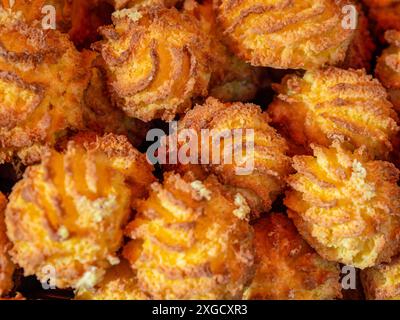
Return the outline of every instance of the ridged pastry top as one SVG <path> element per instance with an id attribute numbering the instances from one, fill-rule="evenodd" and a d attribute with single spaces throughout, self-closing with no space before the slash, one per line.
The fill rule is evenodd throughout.
<path id="1" fill-rule="evenodd" d="M 343 61 L 349 44 L 352 38 L 354 31 L 341 25 L 345 17 L 342 11 L 343 7 L 352 2 L 344 0 L 305 0 L 301 1 L 291 0 L 217 0 L 216 4 L 218 11 L 218 18 L 227 38 L 227 42 L 235 53 L 245 60 L 256 66 L 267 66 L 275 68 L 312 69 L 327 64 L 336 64 Z"/>
<path id="2" fill-rule="evenodd" d="M 399 172 L 392 163 L 381 161 L 372 161 L 359 149 L 353 153 L 342 148 L 338 142 L 334 146 L 329 148 L 313 146 L 314 156 L 295 156 L 293 160 L 297 173 L 289 177 L 288 182 L 292 189 L 288 191 L 284 203 L 290 209 L 288 213 L 304 238 L 324 258 L 332 261 L 336 261 L 362 269 L 384 262 L 388 261 L 400 251 L 400 187 L 398 186 Z"/>
<path id="3" fill-rule="evenodd" d="M 14 261 L 24 269 L 25 275 L 35 275 L 41 280 L 46 279 L 49 266 L 55 270 L 57 288 L 91 288 L 102 279 L 106 269 L 117 262 L 116 253 L 122 244 L 123 228 L 130 216 L 133 200 L 146 195 L 146 188 L 154 179 L 144 156 L 132 147 L 124 136 L 107 135 L 92 142 L 81 144 L 70 142 L 65 153 L 50 151 L 45 154 L 41 164 L 27 168 L 22 180 L 18 182 L 12 191 L 6 213 L 7 232 L 13 245 L 11 255 Z"/>
<path id="4" fill-rule="evenodd" d="M 209 40 L 198 25 L 198 21 L 189 15 L 179 12 L 175 9 L 166 9 L 158 6 L 139 9 L 126 9 L 114 12 L 113 17 L 114 26 L 102 27 L 101 32 L 105 39 L 99 46 L 107 67 L 109 85 L 114 100 L 120 108 L 124 110 L 127 115 L 147 121 L 157 118 L 172 120 L 177 113 L 181 113 L 190 108 L 192 97 L 206 96 L 211 72 L 209 66 Z"/>
<path id="5" fill-rule="evenodd" d="M 0 162 L 9 161 L 15 155 L 19 156 L 25 163 L 29 164 L 39 160 L 42 145 L 54 145 L 59 137 L 64 135 L 67 129 L 83 129 L 82 110 L 82 98 L 90 76 L 89 68 L 93 55 L 87 52 L 79 53 L 65 35 L 53 30 L 44 30 L 40 27 L 33 27 L 26 24 L 15 14 L 9 13 L 0 8 L 0 156 Z"/>
<path id="6" fill-rule="evenodd" d="M 252 238 L 253 233 L 248 221 L 250 211 L 245 200 L 240 193 L 230 194 L 212 176 L 203 182 L 171 173 L 166 173 L 163 184 L 156 183 L 152 185 L 152 190 L 149 198 L 139 204 L 137 217 L 127 226 L 127 234 L 133 239 L 124 250 L 124 255 L 131 263 L 137 274 L 140 289 L 146 294 L 155 299 L 240 299 L 246 285 L 251 278 L 253 261 Z"/>
<path id="7" fill-rule="evenodd" d="M 364 146 L 371 155 L 379 159 L 387 159 L 392 147 L 393 140 L 399 129 L 397 122 L 398 118 L 392 104 L 387 99 L 387 93 L 385 89 L 379 82 L 361 70 L 344 70 L 332 67 L 308 72 L 302 78 L 296 75 L 287 76 L 280 85 L 275 87 L 278 94 L 268 111 L 273 123 L 282 129 L 285 135 L 296 143 L 307 149 L 311 143 L 328 146 L 336 139 L 340 140 L 352 149 Z"/>

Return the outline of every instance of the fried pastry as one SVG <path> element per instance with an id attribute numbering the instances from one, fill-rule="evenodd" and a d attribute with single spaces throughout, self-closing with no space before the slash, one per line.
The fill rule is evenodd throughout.
<path id="1" fill-rule="evenodd" d="M 388 264 L 381 264 L 377 266 L 365 269 L 361 271 L 361 279 L 365 294 L 366 298 L 369 300 L 400 300 L 400 258 L 398 257 Z"/>
<path id="2" fill-rule="evenodd" d="M 360 148 L 353 153 L 342 148 L 339 142 L 334 142 L 333 146 L 329 148 L 312 145 L 314 156 L 295 156 L 293 160 L 297 173 L 288 178 L 288 183 L 293 189 L 287 192 L 284 202 L 289 209 L 288 214 L 293 220 L 300 233 L 313 248 L 324 258 L 331 261 L 336 261 L 362 269 L 381 263 L 390 261 L 392 257 L 399 253 L 400 247 L 400 187 L 398 186 L 399 172 L 392 163 L 381 161 L 371 160 L 368 155 Z"/>
<path id="3" fill-rule="evenodd" d="M 382 54 L 378 59 L 375 71 L 376 76 L 387 89 L 389 97 L 395 108 L 398 113 L 400 113 L 400 31 L 390 30 L 385 33 L 385 38 L 390 45 L 389 48 L 385 49 Z"/>
<path id="4" fill-rule="evenodd" d="M 208 98 L 204 105 L 198 105 L 192 110 L 186 113 L 185 117 L 179 122 L 179 135 L 192 130 L 198 135 L 199 155 L 198 163 L 202 164 L 204 169 L 216 175 L 222 183 L 240 190 L 246 198 L 253 212 L 256 216 L 263 212 L 270 210 L 272 203 L 285 186 L 285 178 L 291 171 L 291 160 L 286 154 L 288 148 L 285 140 L 268 124 L 270 120 L 266 113 L 263 113 L 259 107 L 253 104 L 233 103 L 222 103 L 213 98 Z M 206 129 L 209 135 L 202 139 L 202 134 Z M 181 144 L 186 141 L 178 139 Z"/>
<path id="5" fill-rule="evenodd" d="M 120 10 L 126 8 L 139 8 L 145 6 L 164 6 L 168 8 L 172 8 L 183 0 L 108 0 L 109 3 L 113 5 L 116 10 Z"/>
<path id="6" fill-rule="evenodd" d="M 28 24 L 33 24 L 39 27 L 53 28 L 61 32 L 69 34 L 71 40 L 78 48 L 88 47 L 89 44 L 97 40 L 99 35 L 97 31 L 97 28 L 110 22 L 110 18 L 113 8 L 106 0 L 12 0 L 0 0 L 0 5 L 3 4 L 3 7 L 12 11 L 20 14 Z M 53 12 L 56 16 L 55 23 L 53 26 L 52 16 Z"/>
<path id="7" fill-rule="evenodd" d="M 101 59 L 96 59 L 91 70 L 91 77 L 88 86 L 85 90 L 83 100 L 84 104 L 83 113 L 83 119 L 85 127 L 91 131 L 96 132 L 101 135 L 105 133 L 123 134 L 128 137 L 130 141 L 134 146 L 138 146 L 145 139 L 146 133 L 149 129 L 149 125 L 137 119 L 126 116 L 122 110 L 113 105 L 108 93 L 106 78 L 106 73 L 101 63 Z"/>
<path id="8" fill-rule="evenodd" d="M 217 28 L 215 11 L 213 8 L 212 0 L 204 0 L 201 4 L 193 0 L 186 0 L 184 3 L 184 11 L 194 16 L 199 22 L 205 33 L 210 37 L 211 41 L 213 63 L 212 72 L 209 89 L 209 95 L 222 101 L 249 101 L 255 98 L 256 94 L 261 83 L 262 72 L 259 68 L 255 68 L 236 57 L 223 43 L 221 38 L 223 37 L 222 32 Z"/>
<path id="9" fill-rule="evenodd" d="M 341 297 L 341 288 L 339 282 L 339 268 L 338 264 L 324 260 L 302 239 L 292 222 L 285 215 L 278 213 L 273 213 L 258 220 L 254 225 L 254 238 L 256 273 L 251 285 L 246 291 L 245 298 L 261 300 L 327 300 Z"/>
<path id="10" fill-rule="evenodd" d="M 176 114 L 186 111 L 191 105 L 192 98 L 199 97 L 207 95 L 211 71 L 209 65 L 209 39 L 201 29 L 197 20 L 187 14 L 179 12 L 175 9 L 168 9 L 161 7 L 147 7 L 139 10 L 133 9 L 124 9 L 113 14 L 114 26 L 101 27 L 101 33 L 106 39 L 96 47 L 100 50 L 106 63 L 108 75 L 108 82 L 113 100 L 128 116 L 147 121 L 160 118 L 168 121 L 172 120 Z"/>
<path id="11" fill-rule="evenodd" d="M 94 55 L 88 52 L 79 53 L 65 35 L 53 30 L 43 30 L 39 27 L 28 26 L 14 14 L 7 12 L 0 8 L 0 146 L 0 163 L 11 161 L 14 157 L 18 157 L 26 164 L 30 164 L 39 160 L 43 146 L 54 146 L 58 139 L 72 130 L 78 130 L 84 127 L 82 116 L 82 107 L 84 91 L 88 84 L 90 76 L 90 67 Z"/>
<path id="12" fill-rule="evenodd" d="M 108 269 L 102 281 L 94 288 L 85 291 L 85 289 L 78 291 L 75 298 L 78 300 L 146 300 L 149 298 L 139 289 L 135 272 L 132 269 L 126 260 L 122 259 L 120 263 Z"/>
<path id="13" fill-rule="evenodd" d="M 272 120 L 272 124 L 281 129 L 282 134 L 295 143 L 309 150 L 309 145 L 313 143 L 328 147 L 334 140 L 339 139 L 350 149 L 366 146 L 367 151 L 374 157 L 378 159 L 387 159 L 390 152 L 393 148 L 392 143 L 399 129 L 397 122 L 398 118 L 393 106 L 387 99 L 387 94 L 385 89 L 379 82 L 361 70 L 344 70 L 332 67 L 307 72 L 302 79 L 298 75 L 286 76 L 281 85 L 274 86 L 278 95 L 270 106 L 268 112 Z"/>
<path id="14" fill-rule="evenodd" d="M 72 24 L 71 19 L 72 2 L 77 0 L 0 0 L 0 7 L 3 6 L 3 8 L 16 13 L 19 13 L 28 24 L 33 24 L 38 23 L 40 26 L 43 21 L 47 23 L 51 20 L 47 19 L 48 15 L 53 13 L 53 11 L 49 11 L 50 6 L 55 9 L 54 13 L 56 14 L 56 29 L 61 32 L 68 32 L 70 29 Z M 93 0 L 84 0 L 88 2 Z"/>
<path id="15" fill-rule="evenodd" d="M 100 281 L 109 267 L 118 263 L 116 255 L 122 244 L 123 228 L 131 215 L 131 206 L 137 198 L 146 196 L 146 188 L 154 179 L 144 156 L 131 146 L 124 136 L 106 135 L 95 140 L 82 143 L 71 141 L 63 154 L 52 149 L 44 155 L 41 164 L 29 167 L 25 173 L 23 179 L 16 184 L 10 196 L 10 201 L 6 211 L 6 222 L 8 234 L 13 246 L 10 252 L 13 260 L 24 269 L 25 276 L 36 275 L 39 280 L 46 281 L 50 271 L 54 277 L 58 288 L 90 289 Z"/>
<path id="16" fill-rule="evenodd" d="M 8 252 L 10 248 L 10 244 L 6 234 L 6 229 L 4 221 L 4 213 L 7 203 L 5 196 L 0 192 L 0 297 L 1 297 L 9 293 L 13 286 L 13 274 L 15 267 L 11 260 Z"/>
<path id="17" fill-rule="evenodd" d="M 253 231 L 248 221 L 250 210 L 241 194 L 231 194 L 220 185 L 215 177 L 211 177 L 202 182 L 171 173 L 166 173 L 163 184 L 155 183 L 148 199 L 140 202 L 138 206 L 138 214 L 128 226 L 126 232 L 133 240 L 124 248 L 124 256 L 129 260 L 136 271 L 140 290 L 154 299 L 240 299 L 252 275 L 253 257 L 252 239 Z"/>
<path id="18" fill-rule="evenodd" d="M 241 58 L 255 66 L 265 66 L 284 69 L 313 69 L 328 64 L 333 65 L 343 61 L 354 32 L 351 28 L 343 27 L 344 16 L 343 7 L 352 3 L 346 0 L 306 0 L 302 1 L 280 0 L 267 0 L 259 1 L 247 0 L 241 1 L 219 0 L 214 3 L 217 8 L 219 23 L 223 30 L 230 48 Z"/>

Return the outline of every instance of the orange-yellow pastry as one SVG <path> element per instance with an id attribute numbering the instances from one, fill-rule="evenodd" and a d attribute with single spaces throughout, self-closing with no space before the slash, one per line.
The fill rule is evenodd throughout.
<path id="1" fill-rule="evenodd" d="M 171 173 L 166 173 L 163 184 L 155 183 L 148 199 L 140 202 L 137 209 L 138 213 L 134 220 L 128 225 L 126 233 L 133 239 L 124 249 L 124 255 L 131 263 L 137 274 L 139 288 L 150 297 L 156 299 L 240 299 L 245 288 L 252 276 L 253 256 L 252 239 L 253 231 L 248 221 L 250 210 L 243 196 L 238 193 L 230 193 L 220 185 L 215 177 L 210 177 L 203 182 Z"/>
<path id="2" fill-rule="evenodd" d="M 215 4 L 218 14 L 218 20 L 230 47 L 238 56 L 256 66 L 265 66 L 286 69 L 312 69 L 327 64 L 333 65 L 342 62 L 355 31 L 343 24 L 346 16 L 342 7 L 353 4 L 346 0 L 305 0 L 301 1 L 281 0 L 265 0 L 261 1 L 249 0 L 240 1 L 218 0 Z"/>
<path id="3" fill-rule="evenodd" d="M 52 17 L 50 16 L 54 13 L 56 14 L 55 21 L 56 22 L 55 26 L 58 31 L 63 32 L 67 32 L 71 27 L 71 17 L 72 3 L 81 0 L 0 0 L 0 7 L 3 6 L 3 8 L 16 13 L 19 13 L 28 24 L 38 24 L 39 27 L 43 22 L 50 25 Z M 83 0 L 86 1 L 93 1 L 91 0 Z"/>
<path id="4" fill-rule="evenodd" d="M 53 30 L 44 30 L 40 27 L 27 26 L 16 14 L 6 12 L 0 8 L 0 155 L 0 163 L 10 161 L 17 156 L 25 163 L 29 164 L 39 160 L 43 146 L 54 146 L 58 139 L 66 135 L 69 131 L 83 129 L 82 108 L 84 91 L 88 84 L 90 76 L 90 68 L 93 55 L 87 52 L 81 53 L 77 51 L 66 35 Z"/>
<path id="5" fill-rule="evenodd" d="M 288 149 L 285 139 L 278 135 L 275 130 L 267 124 L 270 120 L 266 113 L 263 113 L 259 107 L 253 104 L 233 103 L 223 103 L 213 98 L 208 98 L 204 104 L 195 106 L 193 110 L 189 111 L 179 123 L 179 130 L 181 135 L 186 131 L 194 131 L 199 139 L 197 143 L 199 147 L 198 161 L 207 171 L 216 175 L 222 183 L 239 189 L 247 199 L 252 209 L 256 215 L 271 208 L 272 203 L 285 187 L 285 178 L 291 171 L 291 160 L 286 154 Z M 208 137 L 202 138 L 204 131 L 209 133 Z"/>
<path id="6" fill-rule="evenodd" d="M 131 205 L 137 199 L 146 195 L 146 188 L 154 179 L 144 156 L 131 146 L 124 136 L 105 135 L 94 140 L 81 143 L 71 141 L 64 153 L 51 150 L 44 155 L 41 164 L 29 167 L 25 173 L 23 179 L 14 186 L 6 212 L 6 222 L 8 235 L 13 245 L 10 253 L 14 262 L 24 269 L 25 276 L 36 275 L 39 280 L 44 281 L 54 275 L 57 287 L 64 288 L 89 289 L 100 281 L 109 267 L 118 264 L 119 260 L 116 255 L 122 244 L 123 229 L 131 214 Z"/>
<path id="7" fill-rule="evenodd" d="M 10 248 L 10 244 L 6 234 L 6 229 L 4 221 L 4 213 L 7 203 L 5 196 L 0 192 L 0 297 L 6 295 L 12 289 L 13 285 L 13 279 L 12 279 L 15 267 L 11 260 L 8 252 Z"/>
<path id="8" fill-rule="evenodd" d="M 365 269 L 361 271 L 361 279 L 364 290 L 365 295 L 368 300 L 400 300 L 400 258 L 398 257 L 388 264 L 381 264 L 377 266 Z"/>
<path id="9" fill-rule="evenodd" d="M 269 114 L 272 119 L 272 124 L 280 128 L 283 134 L 295 143 L 308 149 L 311 143 L 328 146 L 335 140 L 339 139 L 350 149 L 366 146 L 367 151 L 374 157 L 381 159 L 387 159 L 390 152 L 393 148 L 392 143 L 399 129 L 397 122 L 398 118 L 392 104 L 387 99 L 387 94 L 385 89 L 379 82 L 361 70 L 344 70 L 332 67 L 307 72 L 303 78 L 295 75 L 285 77 L 281 84 L 275 87 L 278 95 L 268 109 Z"/>
<path id="10" fill-rule="evenodd" d="M 109 3 L 113 5 L 116 10 L 120 10 L 126 8 L 130 8 L 134 7 L 137 8 L 145 6 L 164 6 L 168 8 L 174 7 L 174 6 L 179 3 L 183 1 L 180 0 L 108 0 Z"/>
<path id="11" fill-rule="evenodd" d="M 261 70 L 250 65 L 241 60 L 237 57 L 224 45 L 222 40 L 223 36 L 216 23 L 216 14 L 213 5 L 212 0 L 204 0 L 201 4 L 193 0 L 186 0 L 184 3 L 184 11 L 194 16 L 199 22 L 205 33 L 210 37 L 211 41 L 213 63 L 212 72 L 209 89 L 209 95 L 223 101 L 250 101 L 255 97 L 261 82 Z"/>
<path id="12" fill-rule="evenodd" d="M 79 300 L 146 300 L 149 298 L 139 289 L 136 275 L 126 260 L 122 259 L 118 264 L 108 269 L 103 279 L 95 288 L 89 289 L 85 289 L 78 291 L 75 298 Z"/>
<path id="13" fill-rule="evenodd" d="M 312 145 L 315 156 L 295 156 L 293 160 L 297 173 L 289 177 L 288 182 L 292 189 L 288 191 L 284 203 L 289 209 L 288 214 L 293 220 L 300 233 L 315 250 L 324 258 L 331 261 L 336 261 L 362 269 L 381 263 L 390 261 L 392 257 L 399 253 L 400 247 L 400 187 L 398 186 L 399 172 L 392 163 L 381 161 L 372 160 L 360 148 L 353 153 L 342 148 L 336 141 L 333 146 L 329 148 Z"/>
<path id="14" fill-rule="evenodd" d="M 188 14 L 178 12 L 175 8 L 169 9 L 155 6 L 138 9 L 124 9 L 113 13 L 113 20 L 114 26 L 101 27 L 101 33 L 106 39 L 97 45 L 106 63 L 108 75 L 108 82 L 114 102 L 129 116 L 148 121 L 158 118 L 165 120 L 172 120 L 176 114 L 185 112 L 191 105 L 192 99 L 207 95 L 211 72 L 209 64 L 210 56 L 209 38 L 201 29 L 198 21 Z"/>
<path id="15" fill-rule="evenodd" d="M 135 147 L 145 140 L 145 136 L 149 128 L 148 124 L 137 119 L 126 116 L 124 112 L 112 104 L 107 87 L 105 70 L 101 64 L 98 64 L 98 59 L 96 59 L 91 70 L 91 76 L 89 84 L 84 93 L 83 102 L 84 102 L 83 117 L 85 127 L 100 134 L 107 133 L 122 134 L 127 136 Z"/>
<path id="16" fill-rule="evenodd" d="M 385 33 L 385 38 L 390 45 L 387 49 L 384 50 L 382 54 L 378 59 L 375 71 L 376 76 L 387 89 L 389 97 L 395 108 L 397 112 L 400 112 L 400 31 L 390 30 Z"/>
<path id="17" fill-rule="evenodd" d="M 256 272 L 251 285 L 246 291 L 245 298 L 263 300 L 322 300 L 333 299 L 341 297 L 341 287 L 339 283 L 339 268 L 338 264 L 324 260 L 302 239 L 292 222 L 285 215 L 278 213 L 273 213 L 254 223 L 254 239 Z"/>

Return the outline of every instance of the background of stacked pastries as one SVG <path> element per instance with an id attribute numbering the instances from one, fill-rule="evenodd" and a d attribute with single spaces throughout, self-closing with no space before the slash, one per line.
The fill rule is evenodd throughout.
<path id="1" fill-rule="evenodd" d="M 396 0 L 177 0 L 1 0 L 0 21 L 0 295 L 3 299 L 400 299 L 400 152 L 400 1 Z M 178 120 L 178 131 L 254 129 L 254 172 L 243 177 L 235 172 L 235 163 L 150 165 L 146 159 L 146 133 L 153 128 L 166 129 L 169 121 Z M 50 5 L 56 9 L 56 30 L 43 29 L 43 7 Z M 356 267 L 356 288 L 343 290 L 344 265 Z M 356 28 L 347 28 L 350 5 L 357 10 Z M 205 142 L 200 151 L 211 149 Z M 45 291 L 40 282 L 51 286 Z"/>

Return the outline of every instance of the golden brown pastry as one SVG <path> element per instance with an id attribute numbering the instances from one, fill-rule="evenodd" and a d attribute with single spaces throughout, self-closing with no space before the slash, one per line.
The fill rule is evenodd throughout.
<path id="1" fill-rule="evenodd" d="M 400 113 L 400 31 L 390 30 L 385 33 L 385 37 L 386 41 L 390 44 L 389 48 L 385 49 L 382 54 L 378 59 L 375 71 L 376 76 L 387 89 L 391 101 L 395 107 L 396 111 Z"/>
<path id="2" fill-rule="evenodd" d="M 363 270 L 361 272 L 361 278 L 366 298 L 369 300 L 400 300 L 400 258 L 398 257 L 388 264 L 383 264 Z"/>
<path id="3" fill-rule="evenodd" d="M 340 140 L 350 149 L 366 146 L 367 151 L 374 157 L 381 159 L 387 159 L 390 152 L 393 148 L 392 144 L 395 136 L 399 130 L 397 123 L 398 118 L 391 103 L 387 99 L 387 92 L 379 82 L 361 70 L 344 70 L 332 67 L 307 72 L 302 79 L 298 75 L 287 76 L 280 85 L 275 86 L 278 95 L 267 111 L 272 119 L 272 124 L 280 128 L 283 134 L 295 143 L 307 149 L 311 143 L 328 146 L 336 139 Z"/>
<path id="4" fill-rule="evenodd" d="M 89 44 L 97 40 L 99 35 L 97 31 L 97 28 L 110 22 L 110 18 L 113 8 L 106 0 L 0 0 L 0 5 L 15 12 L 19 12 L 28 24 L 33 24 L 38 27 L 42 27 L 42 23 L 47 28 L 50 26 L 63 33 L 68 33 L 72 42 L 79 48 L 89 47 Z M 55 20 L 55 25 L 52 25 L 52 8 L 54 8 Z"/>
<path id="5" fill-rule="evenodd" d="M 113 5 L 116 10 L 120 10 L 126 8 L 137 8 L 145 6 L 164 6 L 168 8 L 174 7 L 177 3 L 182 2 L 181 0 L 108 0 L 109 3 Z"/>
<path id="6" fill-rule="evenodd" d="M 6 295 L 12 289 L 13 285 L 13 279 L 12 279 L 15 267 L 10 258 L 8 252 L 10 248 L 10 244 L 6 234 L 6 228 L 4 222 L 4 213 L 7 203 L 5 196 L 0 192 L 0 297 Z"/>
<path id="7" fill-rule="evenodd" d="M 209 172 L 215 174 L 222 183 L 234 187 L 241 191 L 248 201 L 255 215 L 270 210 L 272 203 L 285 186 L 285 178 L 291 171 L 291 160 L 286 154 L 288 149 L 285 139 L 278 135 L 275 130 L 267 124 L 270 120 L 266 113 L 263 113 L 259 107 L 253 104 L 233 103 L 223 103 L 213 98 L 208 98 L 204 105 L 198 105 L 186 114 L 179 124 L 180 135 L 184 129 L 194 130 L 198 135 L 199 157 L 198 162 Z M 208 130 L 210 137 L 203 142 L 201 138 L 203 130 Z M 219 135 L 225 135 L 231 138 L 226 140 L 218 139 Z M 200 156 L 208 158 L 208 163 L 204 163 Z M 242 133 L 234 136 L 237 129 L 242 129 Z M 247 136 L 245 130 L 250 130 Z M 250 146 L 250 141 L 255 147 Z M 242 148 L 238 149 L 239 144 Z"/>
<path id="8" fill-rule="evenodd" d="M 354 31 L 341 25 L 346 15 L 341 11 L 344 6 L 352 3 L 346 0 L 305 0 L 301 1 L 279 0 L 265 0 L 261 1 L 249 0 L 241 1 L 219 0 L 215 2 L 218 12 L 218 20 L 223 30 L 230 47 L 238 56 L 256 66 L 266 66 L 285 69 L 312 69 L 327 64 L 336 64 L 342 62 L 353 36 Z"/>
<path id="9" fill-rule="evenodd" d="M 77 0 L 0 0 L 0 6 L 15 13 L 19 12 L 28 24 L 32 24 L 36 23 L 41 24 L 43 20 L 46 24 L 51 21 L 46 17 L 51 13 L 48 9 L 50 5 L 55 9 L 56 17 L 56 29 L 61 32 L 68 32 L 70 29 L 72 24 L 71 19 L 72 2 Z M 82 2 L 89 1 L 93 1 L 91 0 L 86 0 Z"/>
<path id="10" fill-rule="evenodd" d="M 43 30 L 39 27 L 32 27 L 27 25 L 14 14 L 8 13 L 0 8 L 0 139 L 0 163 L 11 160 L 17 155 L 24 163 L 29 164 L 38 161 L 44 145 L 52 146 L 69 131 L 83 128 L 82 107 L 84 90 L 87 86 L 90 75 L 90 67 L 93 56 L 90 52 L 79 53 L 65 35 L 53 30 Z"/>
<path id="11" fill-rule="evenodd" d="M 339 283 L 339 268 L 338 264 L 324 260 L 302 239 L 292 222 L 285 215 L 278 213 L 274 213 L 258 220 L 254 225 L 254 237 L 256 273 L 251 285 L 246 291 L 245 298 L 263 300 L 327 300 L 341 297 L 341 287 Z"/>
<path id="12" fill-rule="evenodd" d="M 43 157 L 42 163 L 28 168 L 22 180 L 17 183 L 13 189 L 6 212 L 6 223 L 9 237 L 13 245 L 10 253 L 14 261 L 24 269 L 25 276 L 36 275 L 39 280 L 46 281 L 49 268 L 53 268 L 57 287 L 62 288 L 91 288 L 101 280 L 107 268 L 118 263 L 117 252 L 122 244 L 123 228 L 131 213 L 131 204 L 136 199 L 146 195 L 146 188 L 154 179 L 144 156 L 131 146 L 124 136 L 107 135 L 84 143 L 70 142 L 64 154 L 53 150 L 46 153 Z"/>
<path id="13" fill-rule="evenodd" d="M 83 289 L 78 291 L 75 298 L 78 300 L 147 300 L 148 298 L 139 288 L 135 272 L 133 271 L 128 262 L 123 258 L 120 263 L 108 269 L 103 279 L 95 288 L 87 290 Z"/>
<path id="14" fill-rule="evenodd" d="M 293 189 L 287 193 L 284 203 L 289 209 L 288 214 L 293 220 L 300 233 L 315 250 L 324 258 L 331 261 L 336 261 L 362 269 L 387 261 L 400 252 L 400 187 L 398 186 L 399 172 L 392 163 L 381 161 L 373 161 L 360 148 L 353 153 L 342 148 L 336 141 L 331 148 L 326 148 L 313 145 L 314 156 L 295 156 L 293 160 L 297 173 L 289 177 L 288 182 Z"/>
<path id="15" fill-rule="evenodd" d="M 113 14 L 113 20 L 114 26 L 102 27 L 101 32 L 106 40 L 98 45 L 107 66 L 108 82 L 114 102 L 129 116 L 138 118 L 144 121 L 160 118 L 168 121 L 173 119 L 176 114 L 186 111 L 191 105 L 192 98 L 206 95 L 211 73 L 209 62 L 209 53 L 210 49 L 208 37 L 201 30 L 198 21 L 188 14 L 178 12 L 176 9 L 166 9 L 162 7 L 149 7 L 138 10 L 134 9 L 124 9 Z"/>
<path id="16" fill-rule="evenodd" d="M 131 143 L 135 146 L 137 146 L 144 141 L 149 125 L 137 119 L 126 116 L 124 112 L 112 104 L 107 88 L 106 77 L 106 72 L 101 64 L 101 60 L 96 59 L 91 70 L 91 76 L 89 84 L 84 93 L 83 102 L 84 100 L 83 117 L 85 127 L 92 131 L 94 131 L 101 135 L 105 133 L 123 134 L 129 137 Z"/>
<path id="17" fill-rule="evenodd" d="M 229 51 L 222 41 L 223 34 L 218 28 L 216 22 L 216 15 L 213 6 L 212 0 L 204 0 L 201 4 L 193 0 L 186 0 L 184 3 L 184 11 L 194 16 L 199 22 L 203 30 L 211 38 L 211 43 L 213 62 L 212 72 L 209 89 L 209 95 L 223 101 L 249 101 L 254 99 L 261 82 L 261 70 L 250 65 L 242 61 Z"/>
<path id="18" fill-rule="evenodd" d="M 243 196 L 238 193 L 232 194 L 223 188 L 213 176 L 204 181 L 194 180 L 188 176 L 184 177 L 173 173 L 166 173 L 163 184 L 154 183 L 149 198 L 138 205 L 138 215 L 129 225 L 126 232 L 133 240 L 124 248 L 124 255 L 131 263 L 137 274 L 139 288 L 153 299 L 240 299 L 252 275 L 253 257 L 252 239 L 253 231 L 248 221 L 250 210 Z"/>

